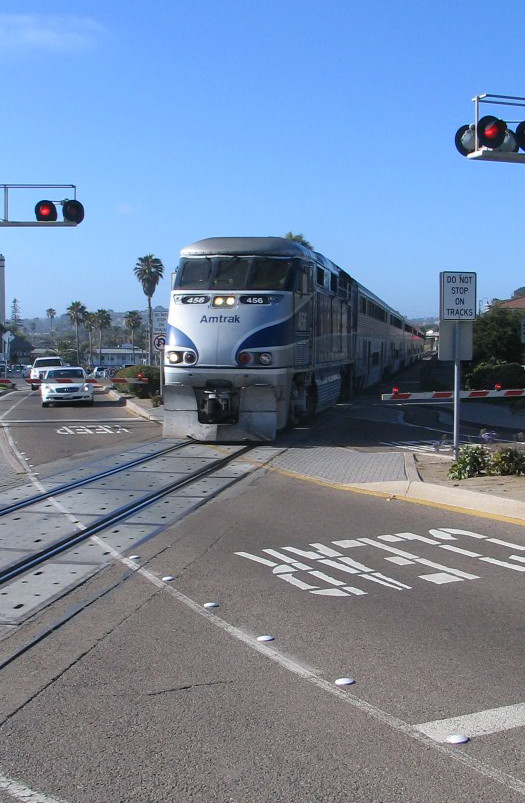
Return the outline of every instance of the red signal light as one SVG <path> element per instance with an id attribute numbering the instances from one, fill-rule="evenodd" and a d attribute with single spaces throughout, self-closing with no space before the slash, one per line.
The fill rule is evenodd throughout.
<path id="1" fill-rule="evenodd" d="M 137 375 L 138 380 L 139 379 L 142 379 L 143 377 L 142 373 L 139 372 Z"/>
<path id="2" fill-rule="evenodd" d="M 392 390 L 393 393 L 396 394 L 399 392 L 399 388 L 397 387 L 393 387 Z"/>
<path id="3" fill-rule="evenodd" d="M 502 389 L 502 385 L 500 383 L 496 383 L 495 386 L 495 390 L 499 391 L 500 390 Z"/>
<path id="4" fill-rule="evenodd" d="M 501 147 L 504 141 L 507 130 L 507 126 L 504 121 L 491 115 L 487 115 L 480 119 L 477 126 L 477 132 L 479 144 L 486 147 L 494 149 Z"/>
<path id="5" fill-rule="evenodd" d="M 55 205 L 53 202 L 46 200 L 42 200 L 36 204 L 35 209 L 35 213 L 37 221 L 49 221 L 53 222 L 57 220 L 57 210 Z"/>

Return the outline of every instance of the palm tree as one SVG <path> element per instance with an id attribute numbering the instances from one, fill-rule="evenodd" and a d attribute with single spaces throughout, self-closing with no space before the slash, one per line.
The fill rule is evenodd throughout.
<path id="1" fill-rule="evenodd" d="M 46 310 L 46 315 L 50 320 L 50 336 L 51 344 L 53 341 L 53 321 L 56 316 L 56 310 L 52 308 L 50 308 Z"/>
<path id="2" fill-rule="evenodd" d="M 87 309 L 80 301 L 74 301 L 69 306 L 66 311 L 69 317 L 70 321 L 75 327 L 76 339 L 76 343 L 77 365 L 80 365 L 79 329 L 79 325 L 83 322 Z"/>
<path id="3" fill-rule="evenodd" d="M 304 238 L 302 234 L 294 234 L 290 231 L 285 234 L 285 238 L 299 243 L 308 249 L 313 250 L 313 246 Z"/>
<path id="4" fill-rule="evenodd" d="M 89 362 L 90 370 L 93 366 L 93 352 L 92 343 L 93 331 L 96 327 L 96 318 L 95 313 L 91 312 L 86 312 L 84 318 L 84 327 L 88 334 Z"/>
<path id="5" fill-rule="evenodd" d="M 139 312 L 134 310 L 127 312 L 124 316 L 124 321 L 126 328 L 130 330 L 131 334 L 132 346 L 133 358 L 133 362 L 135 365 L 134 347 L 134 335 L 135 329 L 139 329 L 142 325 L 142 318 Z"/>
<path id="6" fill-rule="evenodd" d="M 101 352 L 102 346 L 102 330 L 111 327 L 111 316 L 108 311 L 103 309 L 99 309 L 96 313 L 93 313 L 94 318 L 95 322 L 95 327 L 99 332 L 99 364 L 102 365 L 102 356 Z"/>
<path id="7" fill-rule="evenodd" d="M 146 255 L 146 256 L 139 258 L 134 268 L 134 272 L 138 280 L 141 284 L 144 292 L 147 298 L 148 308 L 148 325 L 149 329 L 148 336 L 148 364 L 151 365 L 153 356 L 152 343 L 152 335 L 153 327 L 151 299 L 160 280 L 163 277 L 164 267 L 160 259 L 151 254 Z"/>

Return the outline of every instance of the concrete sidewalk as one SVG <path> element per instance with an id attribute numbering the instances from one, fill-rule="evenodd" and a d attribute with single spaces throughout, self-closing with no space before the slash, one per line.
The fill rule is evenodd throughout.
<path id="1" fill-rule="evenodd" d="M 427 458 L 418 455 L 417 460 L 412 452 L 401 453 L 393 451 L 377 452 L 366 452 L 340 447 L 315 447 L 309 448 L 294 447 L 278 452 L 271 462 L 272 468 L 295 477 L 302 477 L 341 488 L 376 494 L 391 500 L 407 500 L 465 511 L 474 511 L 480 514 L 525 524 L 525 477 L 481 477 L 475 491 L 462 485 L 460 481 L 447 481 L 446 476 L 450 462 L 443 459 L 441 475 L 443 479 L 439 484 L 427 481 L 424 472 L 420 475 L 417 466 L 423 462 L 437 459 L 430 454 Z M 153 407 L 150 400 L 126 398 L 126 407 L 136 414 L 162 424 L 164 412 L 163 406 Z M 481 416 L 480 405 L 476 405 L 475 415 Z M 502 495 L 496 495 L 500 488 Z"/>

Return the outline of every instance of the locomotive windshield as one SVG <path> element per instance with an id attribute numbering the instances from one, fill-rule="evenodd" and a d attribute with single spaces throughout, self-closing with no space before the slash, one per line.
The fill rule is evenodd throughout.
<path id="1" fill-rule="evenodd" d="M 202 290 L 291 290 L 299 263 L 298 259 L 261 257 L 207 257 L 182 259 L 176 275 L 175 286 L 185 289 Z"/>

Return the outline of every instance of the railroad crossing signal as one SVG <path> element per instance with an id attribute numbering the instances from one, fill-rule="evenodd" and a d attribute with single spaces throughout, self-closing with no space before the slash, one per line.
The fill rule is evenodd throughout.
<path id="1" fill-rule="evenodd" d="M 4 207 L 3 214 L 0 218 L 0 227 L 52 226 L 77 226 L 84 218 L 84 207 L 76 198 L 76 185 L 43 185 L 1 184 L 0 188 L 3 192 Z M 34 207 L 35 219 L 31 220 L 11 220 L 9 214 L 10 191 L 15 190 L 36 190 L 66 189 L 73 192 L 73 199 L 66 199 L 55 201 L 45 199 L 38 201 Z M 61 207 L 63 220 L 58 220 L 58 212 L 57 207 Z"/>
<path id="2" fill-rule="evenodd" d="M 471 159 L 494 161 L 519 162 L 525 162 L 525 154 L 519 153 L 520 149 L 525 151 L 525 120 L 520 121 L 506 121 L 494 115 L 486 115 L 479 118 L 479 103 L 486 103 L 501 106 L 512 106 L 525 107 L 525 98 L 500 95 L 484 94 L 473 98 L 475 109 L 475 119 L 474 124 L 461 126 L 455 134 L 455 145 L 460 154 Z M 514 130 L 509 127 L 510 123 L 517 126 Z"/>
<path id="3" fill-rule="evenodd" d="M 62 206 L 62 212 L 64 221 L 75 225 L 81 222 L 84 218 L 84 209 L 82 204 L 75 200 L 65 200 L 60 202 Z M 52 201 L 46 200 L 42 200 L 36 204 L 35 209 L 36 221 L 42 221 L 53 222 L 57 221 L 57 207 Z"/>
<path id="4" fill-rule="evenodd" d="M 35 207 L 35 213 L 37 221 L 57 221 L 57 210 L 55 205 L 50 201 L 44 200 L 37 203 Z"/>

